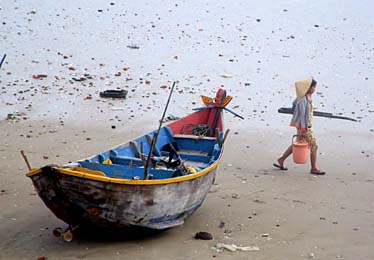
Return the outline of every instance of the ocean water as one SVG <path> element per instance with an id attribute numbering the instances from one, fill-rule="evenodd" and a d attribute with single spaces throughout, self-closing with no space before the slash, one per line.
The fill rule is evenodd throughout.
<path id="1" fill-rule="evenodd" d="M 194 107 L 200 106 L 199 95 L 213 96 L 218 88 L 223 86 L 234 99 L 229 107 L 246 118 L 243 122 L 227 114 L 228 121 L 233 124 L 243 124 L 247 127 L 273 127 L 288 125 L 290 116 L 277 114 L 277 108 L 290 105 L 295 96 L 294 81 L 313 75 L 318 82 L 317 91 L 314 102 L 318 110 L 341 114 L 359 119 L 360 123 L 338 120 L 317 119 L 327 129 L 336 128 L 371 133 L 374 126 L 374 19 L 372 15 L 374 4 L 371 0 L 354 1 L 325 0 L 309 1 L 305 0 L 255 1 L 97 1 L 25 1 L 1 0 L 0 5 L 0 56 L 6 53 L 7 57 L 0 72 L 0 120 L 5 119 L 9 113 L 21 112 L 24 120 L 52 120 L 68 123 L 119 121 L 124 124 L 129 121 L 152 122 L 159 119 L 167 99 L 169 88 L 174 80 L 179 82 L 167 113 L 179 116 L 187 114 Z M 118 88 L 129 90 L 128 98 L 124 100 L 105 100 L 99 97 L 99 91 Z M 33 79 L 33 75 L 46 74 L 47 78 Z M 74 81 L 82 77 L 87 80 Z"/>

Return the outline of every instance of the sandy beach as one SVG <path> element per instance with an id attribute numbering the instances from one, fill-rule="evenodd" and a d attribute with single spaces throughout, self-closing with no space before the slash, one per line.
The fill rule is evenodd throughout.
<path id="1" fill-rule="evenodd" d="M 6 0 L 0 3 L 0 57 L 7 55 L 0 72 L 0 259 L 141 259 L 374 259 L 374 203 L 374 174 L 371 168 L 374 162 L 374 28 L 371 11 L 374 6 L 370 1 L 285 1 L 207 1 L 161 1 L 157 4 L 146 1 L 127 3 L 96 1 L 49 3 L 38 1 L 21 2 Z M 243 116 L 245 121 L 225 112 L 225 126 L 231 130 L 226 142 L 223 160 L 218 171 L 216 181 L 201 208 L 181 226 L 149 237 L 133 238 L 110 238 L 95 234 L 77 236 L 71 243 L 52 236 L 52 229 L 67 226 L 52 214 L 37 195 L 30 179 L 25 176 L 28 171 L 19 151 L 24 149 L 32 166 L 39 167 L 50 163 L 63 164 L 90 156 L 157 128 L 173 80 L 179 81 L 167 113 L 181 118 L 191 112 L 192 108 L 201 106 L 200 95 L 214 96 L 218 87 L 223 86 L 234 98 L 228 107 Z M 318 82 L 314 103 L 318 110 L 356 118 L 357 122 L 315 117 L 313 126 L 319 143 L 318 167 L 328 172 L 326 176 L 309 175 L 309 165 L 294 165 L 291 158 L 286 162 L 289 171 L 279 171 L 271 166 L 290 143 L 295 130 L 289 126 L 290 115 L 276 113 L 279 107 L 289 107 L 295 96 L 293 81 L 314 75 Z M 125 100 L 102 99 L 98 93 L 107 89 L 125 89 L 130 92 Z M 259 247 L 258 251 L 217 251 L 214 247 L 219 243 Z M 198 240 L 193 237 L 200 231 L 212 233 L 213 240 Z"/>

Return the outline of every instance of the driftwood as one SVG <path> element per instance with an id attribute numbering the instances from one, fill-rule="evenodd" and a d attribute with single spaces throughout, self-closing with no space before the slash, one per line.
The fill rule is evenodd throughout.
<path id="1" fill-rule="evenodd" d="M 331 113 L 326 112 L 314 111 L 313 114 L 314 116 L 323 117 L 338 119 L 348 120 L 356 122 L 359 121 L 353 118 L 342 116 L 334 115 Z M 280 113 L 289 114 L 293 114 L 294 110 L 291 108 L 282 107 L 278 109 L 279 114 Z"/>

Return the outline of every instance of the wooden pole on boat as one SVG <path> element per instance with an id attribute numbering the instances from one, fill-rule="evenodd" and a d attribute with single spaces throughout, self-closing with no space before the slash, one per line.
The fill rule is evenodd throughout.
<path id="1" fill-rule="evenodd" d="M 23 158 L 24 159 L 29 171 L 31 171 L 31 169 L 32 169 L 30 164 L 24 152 L 24 150 L 21 150 L 20 152 Z"/>
<path id="2" fill-rule="evenodd" d="M 166 114 L 167 109 L 171 98 L 172 93 L 174 89 L 176 82 L 174 81 L 168 98 L 164 111 L 162 117 L 159 122 L 159 126 L 157 132 L 156 131 L 152 139 L 151 145 L 144 169 L 144 180 L 148 179 L 148 169 L 151 161 L 151 157 L 153 153 L 153 151 L 157 142 L 158 137 L 160 129 L 161 129 L 164 118 Z"/>
<path id="3" fill-rule="evenodd" d="M 223 136 L 222 140 L 220 136 L 219 128 L 216 128 L 216 139 L 219 146 L 220 147 L 222 147 L 225 141 L 230 130 L 231 129 L 227 129 L 224 135 Z"/>

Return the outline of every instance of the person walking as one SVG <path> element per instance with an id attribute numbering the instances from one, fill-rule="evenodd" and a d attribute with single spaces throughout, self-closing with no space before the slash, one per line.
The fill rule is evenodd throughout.
<path id="1" fill-rule="evenodd" d="M 290 125 L 296 127 L 297 130 L 298 140 L 306 140 L 309 142 L 310 152 L 310 159 L 311 165 L 310 174 L 319 175 L 323 175 L 326 173 L 317 168 L 317 153 L 318 145 L 312 129 L 313 117 L 313 111 L 314 109 L 312 101 L 312 96 L 316 89 L 317 83 L 313 78 L 307 78 L 307 79 L 296 81 L 295 84 L 297 98 L 293 101 L 293 116 Z M 277 163 L 274 163 L 273 166 L 281 170 L 289 170 L 284 166 L 285 161 L 292 153 L 292 145 L 290 145 L 285 151 L 281 157 L 277 159 Z"/>

